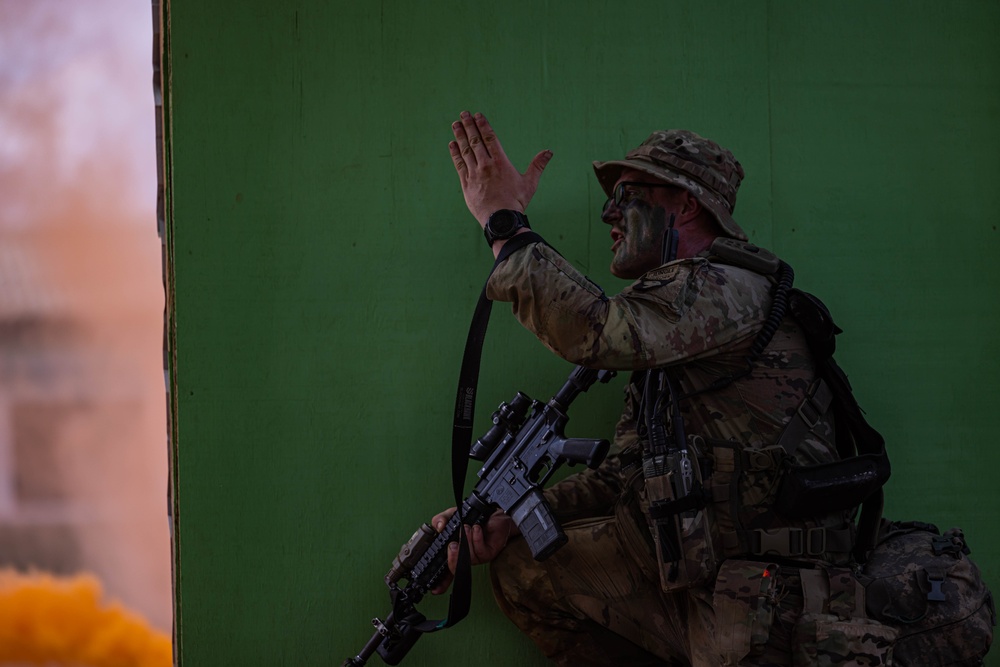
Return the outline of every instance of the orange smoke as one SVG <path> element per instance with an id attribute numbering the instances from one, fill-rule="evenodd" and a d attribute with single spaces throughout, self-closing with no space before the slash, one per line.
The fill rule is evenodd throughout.
<path id="1" fill-rule="evenodd" d="M 170 667 L 172 663 L 171 642 L 169 636 L 151 629 L 143 618 L 116 604 L 103 604 L 101 585 L 92 577 L 56 578 L 45 574 L 23 575 L 8 570 L 0 572 L 0 664 L 39 665 L 71 665 L 87 667 Z"/>

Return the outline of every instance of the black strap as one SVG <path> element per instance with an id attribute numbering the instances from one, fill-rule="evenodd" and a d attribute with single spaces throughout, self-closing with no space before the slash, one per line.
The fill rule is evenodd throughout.
<path id="1" fill-rule="evenodd" d="M 788 455 L 794 456 L 798 448 L 822 417 L 826 415 L 834 396 L 829 386 L 820 376 L 813 384 L 786 426 L 776 444 L 782 447 Z"/>
<path id="2" fill-rule="evenodd" d="M 686 496 L 673 500 L 662 500 L 652 502 L 647 512 L 650 517 L 655 520 L 665 520 L 670 519 L 676 515 L 691 511 L 696 511 L 706 507 L 706 500 L 704 492 L 699 483 Z"/>
<path id="3" fill-rule="evenodd" d="M 494 270 L 514 252 L 530 244 L 545 241 L 537 233 L 528 232 L 517 235 L 506 241 L 497 258 L 483 287 L 473 315 L 463 355 L 456 398 L 452 440 L 452 484 L 457 511 L 461 517 L 465 482 L 470 449 L 482 350 L 492 308 L 492 301 L 487 298 L 487 284 Z M 440 621 L 429 621 L 421 624 L 420 628 L 424 633 L 450 627 L 464 619 L 470 609 L 472 582 L 470 553 L 463 529 L 459 533 L 459 557 L 450 597 L 447 617 Z"/>
<path id="4" fill-rule="evenodd" d="M 868 423 L 854 396 L 846 375 L 832 357 L 824 361 L 824 377 L 831 387 L 838 409 L 836 413 L 838 436 L 847 435 L 840 432 L 846 426 L 858 454 L 870 456 L 876 463 L 877 476 L 883 486 L 889 478 L 892 470 L 882 435 Z M 857 541 L 854 552 L 856 560 L 861 563 L 866 562 L 871 551 L 876 546 L 884 505 L 884 491 L 881 487 L 864 501 L 858 520 Z"/>

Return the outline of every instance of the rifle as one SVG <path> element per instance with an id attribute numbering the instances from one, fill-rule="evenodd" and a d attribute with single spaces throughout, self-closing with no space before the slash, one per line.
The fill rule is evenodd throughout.
<path id="1" fill-rule="evenodd" d="M 479 480 L 440 534 L 425 522 L 402 547 L 385 578 L 393 608 L 384 621 L 376 617 L 371 621 L 377 630 L 357 655 L 344 661 L 341 667 L 361 667 L 376 651 L 387 665 L 397 665 L 427 629 L 420 626 L 428 619 L 415 608 L 428 592 L 440 583 L 447 572 L 447 545 L 456 539 L 463 525 L 483 525 L 495 511 L 500 510 L 509 514 L 526 540 L 534 558 L 540 562 L 562 547 L 567 539 L 543 496 L 541 488 L 562 464 L 582 463 L 596 469 L 607 455 L 610 445 L 607 440 L 568 438 L 564 435 L 568 405 L 597 381 L 606 383 L 616 375 L 614 371 L 588 369 L 577 366 L 562 387 L 545 405 L 520 392 L 508 403 L 501 403 L 492 416 L 493 425 L 470 449 L 469 458 L 485 462 L 478 473 Z"/>

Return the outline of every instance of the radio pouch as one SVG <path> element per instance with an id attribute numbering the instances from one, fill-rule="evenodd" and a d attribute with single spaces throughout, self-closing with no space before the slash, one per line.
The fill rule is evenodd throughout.
<path id="1" fill-rule="evenodd" d="M 709 581 L 715 576 L 717 563 L 709 528 L 707 512 L 702 483 L 702 477 L 696 455 L 690 458 L 694 482 L 690 493 L 680 498 L 675 496 L 672 476 L 677 473 L 670 471 L 663 456 L 647 457 L 643 464 L 647 497 L 650 501 L 648 513 L 651 532 L 653 536 L 662 589 L 667 592 L 685 589 Z"/>

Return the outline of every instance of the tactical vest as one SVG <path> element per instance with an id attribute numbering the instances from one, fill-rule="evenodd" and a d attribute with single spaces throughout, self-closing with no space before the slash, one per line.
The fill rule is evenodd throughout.
<path id="1" fill-rule="evenodd" d="M 650 527 L 654 539 L 663 587 L 670 591 L 712 580 L 719 562 L 732 557 L 772 557 L 833 562 L 846 566 L 852 559 L 862 563 L 875 543 L 882 509 L 882 487 L 891 472 L 882 437 L 865 421 L 846 376 L 833 359 L 836 335 L 840 332 L 825 306 L 816 297 L 792 287 L 794 275 L 790 267 L 765 250 L 744 242 L 719 238 L 711 247 L 709 260 L 742 267 L 766 276 L 773 282 L 771 310 L 751 346 L 745 371 L 721 379 L 698 393 L 680 396 L 664 368 L 644 372 L 642 402 L 648 414 L 638 416 L 637 423 L 645 417 L 643 466 Z M 761 449 L 748 448 L 744 443 L 715 440 L 685 433 L 679 403 L 723 387 L 750 373 L 786 315 L 790 315 L 803 331 L 817 371 L 817 377 L 776 443 Z M 830 413 L 835 421 L 838 462 L 803 467 L 794 463 L 795 450 L 821 417 Z M 778 528 L 749 528 L 743 517 L 750 504 L 762 506 L 781 517 Z M 666 410 L 672 433 L 663 432 L 661 415 Z M 857 529 L 851 519 L 858 506 L 862 507 Z"/>
<path id="2" fill-rule="evenodd" d="M 643 467 L 645 490 L 642 507 L 653 536 L 661 585 L 667 591 L 712 584 L 719 646 L 724 665 L 735 665 L 767 644 L 780 580 L 794 581 L 803 594 L 803 609 L 795 625 L 790 645 L 793 665 L 861 663 L 876 665 L 979 665 L 990 646 L 996 617 L 992 598 L 957 528 L 940 535 L 935 526 L 884 522 L 882 488 L 891 471 L 882 436 L 866 422 L 846 376 L 833 359 L 836 335 L 841 332 L 820 300 L 792 286 L 793 270 L 764 249 L 730 239 L 718 239 L 710 250 L 710 260 L 750 269 L 773 279 L 772 308 L 750 350 L 747 374 L 787 313 L 803 330 L 817 370 L 817 378 L 775 444 L 761 449 L 691 436 L 673 447 L 661 442 L 659 460 L 649 452 L 664 435 L 649 425 Z M 795 465 L 792 458 L 798 445 L 828 411 L 835 418 L 838 461 L 812 466 Z M 741 526 L 741 490 L 756 485 L 765 490 L 759 499 L 795 525 L 772 530 L 747 530 Z M 856 528 L 817 525 L 815 518 L 860 508 Z M 683 425 L 678 405 L 681 397 L 666 383 L 675 423 Z M 651 393 L 658 376 L 650 370 L 643 381 Z M 739 378 L 732 375 L 708 389 L 718 388 Z M 675 484 L 677 477 L 687 477 L 687 484 Z"/>

